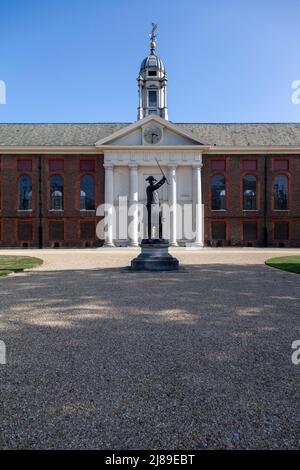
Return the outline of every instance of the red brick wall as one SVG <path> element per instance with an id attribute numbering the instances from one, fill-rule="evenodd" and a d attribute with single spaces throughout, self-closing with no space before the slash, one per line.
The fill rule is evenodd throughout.
<path id="1" fill-rule="evenodd" d="M 257 221 L 257 239 L 250 242 L 253 246 L 264 246 L 265 242 L 270 246 L 281 246 L 300 247 L 300 155 L 212 155 L 203 155 L 202 179 L 203 183 L 203 199 L 205 210 L 205 243 L 215 245 L 219 242 L 211 238 L 211 223 L 218 220 L 226 222 L 226 241 L 219 243 L 226 246 L 249 246 L 249 242 L 243 240 L 243 222 Z M 289 179 L 289 211 L 275 211 L 273 207 L 273 186 L 275 174 L 286 174 Z M 226 195 L 227 211 L 211 211 L 211 179 L 214 174 L 224 174 L 226 179 Z M 244 174 L 254 174 L 257 178 L 257 211 L 243 211 L 243 178 Z M 274 240 L 274 224 L 278 221 L 287 221 L 289 225 L 289 240 Z M 285 171 L 275 171 L 274 164 L 275 159 L 289 160 L 289 169 Z M 252 160 L 257 160 L 257 171 L 243 169 L 243 160 Z M 226 160 L 225 171 L 213 170 L 212 160 Z M 267 183 L 265 187 L 265 163 L 266 167 Z"/>
<path id="2" fill-rule="evenodd" d="M 96 211 L 80 211 L 80 180 L 82 175 L 87 174 L 93 175 L 95 180 L 95 207 L 104 202 L 104 178 L 103 155 L 44 155 L 40 157 L 36 155 L 1 155 L 0 180 L 1 203 L 0 220 L 0 247 L 20 247 L 24 245 L 31 247 L 38 247 L 40 242 L 39 236 L 40 216 L 42 228 L 42 241 L 44 247 L 53 247 L 56 241 L 60 247 L 71 247 L 98 246 L 102 244 L 97 238 L 86 240 L 80 239 L 80 221 L 85 220 L 97 222 Z M 33 192 L 32 211 L 18 211 L 18 177 L 23 174 L 30 175 L 32 179 Z M 50 211 L 50 200 L 49 179 L 52 174 L 61 175 L 64 181 L 64 211 Z M 64 221 L 64 240 L 49 240 L 49 221 Z M 18 223 L 25 221 L 32 222 L 32 240 L 20 240 L 18 236 Z M 80 163 L 82 159 L 95 160 L 95 171 L 80 171 Z M 48 160 L 60 159 L 64 161 L 64 170 L 49 171 Z M 32 171 L 18 171 L 18 160 L 32 160 Z M 39 162 L 41 162 L 41 185 L 39 185 Z M 40 196 L 39 187 L 41 187 L 41 201 Z"/>

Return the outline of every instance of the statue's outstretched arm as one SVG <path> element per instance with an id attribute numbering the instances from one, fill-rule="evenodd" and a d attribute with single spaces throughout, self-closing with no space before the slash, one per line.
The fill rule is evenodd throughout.
<path id="1" fill-rule="evenodd" d="M 162 186 L 164 184 L 166 180 L 165 175 L 159 182 L 152 186 L 153 189 L 155 190 Z"/>

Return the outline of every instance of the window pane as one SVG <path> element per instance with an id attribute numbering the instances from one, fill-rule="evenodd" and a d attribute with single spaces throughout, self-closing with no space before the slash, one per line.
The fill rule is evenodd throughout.
<path id="1" fill-rule="evenodd" d="M 56 160 L 52 159 L 54 160 L 49 160 L 49 171 L 60 171 L 64 170 L 64 161 L 62 160 Z"/>
<path id="2" fill-rule="evenodd" d="M 243 240 L 246 241 L 252 241 L 257 240 L 257 223 L 255 222 L 244 222 L 243 225 Z"/>
<path id="3" fill-rule="evenodd" d="M 225 181 L 225 177 L 221 175 L 217 175 L 212 178 L 212 188 L 211 186 L 212 194 L 212 210 L 222 210 L 226 209 L 226 196 Z"/>
<path id="4" fill-rule="evenodd" d="M 225 170 L 225 160 L 212 160 L 211 165 L 212 170 L 222 171 Z"/>
<path id="5" fill-rule="evenodd" d="M 289 238 L 289 223 L 287 222 L 278 222 L 274 224 L 274 240 L 288 240 Z"/>
<path id="6" fill-rule="evenodd" d="M 52 240 L 64 240 L 64 222 L 62 221 L 50 221 L 49 224 L 49 239 Z"/>
<path id="7" fill-rule="evenodd" d="M 30 222 L 19 222 L 18 225 L 18 240 L 21 241 L 31 241 L 32 239 L 32 223 Z"/>
<path id="8" fill-rule="evenodd" d="M 255 160 L 247 160 L 243 161 L 243 170 L 249 171 L 253 171 L 257 170 L 257 161 Z"/>
<path id="9" fill-rule="evenodd" d="M 29 176 L 21 176 L 19 179 L 19 186 L 18 190 L 19 194 L 18 196 L 19 202 L 19 210 L 28 210 L 32 209 L 32 184 L 31 177 Z"/>
<path id="10" fill-rule="evenodd" d="M 18 160 L 17 166 L 19 171 L 32 171 L 32 160 Z"/>
<path id="11" fill-rule="evenodd" d="M 274 170 L 288 170 L 289 168 L 289 164 L 288 160 L 274 160 Z"/>
<path id="12" fill-rule="evenodd" d="M 53 210 L 62 210 L 63 208 L 63 180 L 61 176 L 55 175 L 50 178 L 50 208 Z"/>
<path id="13" fill-rule="evenodd" d="M 212 239 L 215 240 L 225 240 L 226 238 L 226 226 L 225 222 L 212 222 L 211 226 L 212 230 Z"/>
<path id="14" fill-rule="evenodd" d="M 80 236 L 81 240 L 94 240 L 96 235 L 95 226 L 95 222 L 91 221 L 80 222 Z"/>
<path id="15" fill-rule="evenodd" d="M 243 180 L 243 209 L 246 210 L 256 210 L 256 177 L 252 175 L 246 175 Z"/>
<path id="16" fill-rule="evenodd" d="M 150 90 L 149 93 L 149 107 L 156 107 L 157 105 L 157 92 L 152 90 Z"/>
<path id="17" fill-rule="evenodd" d="M 287 176 L 283 175 L 279 175 L 275 177 L 274 184 L 274 209 L 279 210 L 287 210 L 288 208 L 288 181 Z"/>
<path id="18" fill-rule="evenodd" d="M 86 210 L 94 210 L 95 208 L 94 193 L 94 180 L 93 176 L 89 175 L 86 175 L 81 178 L 81 209 Z"/>
<path id="19" fill-rule="evenodd" d="M 84 159 L 86 160 L 80 160 L 80 171 L 89 171 L 94 172 L 95 170 L 95 160 L 88 160 Z"/>

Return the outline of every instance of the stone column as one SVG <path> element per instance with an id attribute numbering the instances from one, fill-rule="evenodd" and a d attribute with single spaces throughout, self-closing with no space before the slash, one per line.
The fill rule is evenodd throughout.
<path id="1" fill-rule="evenodd" d="M 203 248 L 204 242 L 204 218 L 202 202 L 202 190 L 201 173 L 202 163 L 196 164 L 193 169 L 195 189 L 194 193 L 195 197 L 194 204 L 195 210 L 194 215 L 195 213 L 195 226 L 196 230 L 195 245 Z"/>
<path id="2" fill-rule="evenodd" d="M 177 246 L 177 199 L 176 176 L 176 165 L 169 165 L 169 184 L 170 182 L 169 190 L 169 194 L 170 216 L 170 242 L 171 246 Z"/>
<path id="3" fill-rule="evenodd" d="M 105 172 L 105 216 L 107 223 L 105 227 L 104 236 L 104 246 L 110 247 L 114 246 L 113 240 L 114 226 L 114 179 L 113 164 L 106 163 L 104 164 Z"/>
<path id="4" fill-rule="evenodd" d="M 138 246 L 138 166 L 135 164 L 129 164 L 130 174 L 130 212 L 132 216 L 130 223 L 131 228 L 131 232 L 129 235 L 129 244 L 132 246 Z"/>

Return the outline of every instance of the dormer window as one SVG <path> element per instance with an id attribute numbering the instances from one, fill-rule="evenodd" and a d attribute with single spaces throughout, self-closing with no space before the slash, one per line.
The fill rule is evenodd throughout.
<path id="1" fill-rule="evenodd" d="M 157 76 L 157 71 L 151 70 L 153 71 L 149 70 L 148 72 L 148 76 Z"/>

